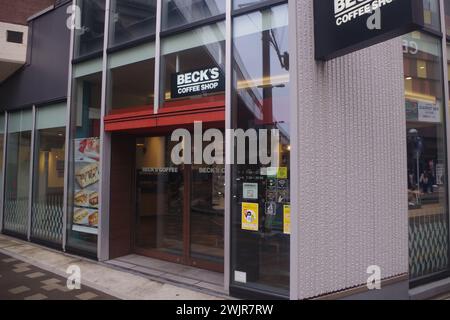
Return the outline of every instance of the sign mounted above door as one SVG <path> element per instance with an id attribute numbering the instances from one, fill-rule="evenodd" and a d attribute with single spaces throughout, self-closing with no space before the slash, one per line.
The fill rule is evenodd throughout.
<path id="1" fill-rule="evenodd" d="M 314 0 L 315 42 L 315 60 L 329 60 L 383 42 L 410 32 L 424 28 L 424 21 L 423 0 Z"/>

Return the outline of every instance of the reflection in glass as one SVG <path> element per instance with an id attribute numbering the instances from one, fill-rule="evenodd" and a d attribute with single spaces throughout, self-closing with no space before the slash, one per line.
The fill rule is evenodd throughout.
<path id="1" fill-rule="evenodd" d="M 258 4 L 268 0 L 234 0 L 233 3 L 233 7 L 235 10 L 244 9 Z"/>
<path id="2" fill-rule="evenodd" d="M 445 19 L 445 31 L 447 36 L 449 37 L 450 35 L 450 0 L 444 0 Z"/>
<path id="3" fill-rule="evenodd" d="M 32 238 L 54 243 L 57 244 L 62 244 L 63 222 L 64 171 L 65 157 L 65 126 L 66 104 L 38 108 L 36 117 L 35 150 L 34 155 L 32 221 L 31 234 Z"/>
<path id="4" fill-rule="evenodd" d="M 425 26 L 439 31 L 441 30 L 440 21 L 440 19 L 439 0 L 423 0 L 424 14 L 424 22 Z"/>
<path id="5" fill-rule="evenodd" d="M 163 0 L 162 15 L 162 30 L 166 30 L 171 28 L 180 26 L 199 21 L 225 13 L 226 5 L 226 1 L 220 0 Z"/>
<path id="6" fill-rule="evenodd" d="M 75 31 L 75 49 L 74 54 L 75 58 L 97 52 L 101 51 L 103 47 L 104 37 L 105 9 L 105 0 L 78 0 L 77 3 L 80 7 L 81 11 L 81 28 Z"/>
<path id="7" fill-rule="evenodd" d="M 443 91 L 441 44 L 439 40 L 417 32 L 404 36 L 404 62 L 407 132 L 407 150 L 409 222 L 410 277 L 414 280 L 429 276 L 444 271 L 448 269 L 448 233 L 447 176 L 446 142 Z"/>
<path id="8" fill-rule="evenodd" d="M 29 194 L 31 150 L 32 126 L 32 110 L 26 110 L 9 114 L 8 125 L 8 137 L 6 167 L 6 173 L 4 211 L 4 230 L 12 232 L 23 236 L 27 236 L 28 222 Z"/>
<path id="9" fill-rule="evenodd" d="M 101 110 L 101 92 L 102 76 L 101 71 L 74 79 L 73 86 L 73 98 L 72 105 L 70 147 L 68 196 L 67 247 L 95 256 L 97 249 L 98 219 L 100 165 L 99 160 L 99 146 Z"/>
<path id="10" fill-rule="evenodd" d="M 240 286 L 288 295 L 289 291 L 290 237 L 290 185 L 289 181 L 290 155 L 289 61 L 288 24 L 288 13 L 286 4 L 235 18 L 234 23 L 233 75 L 235 92 L 233 100 L 233 127 L 243 129 L 278 129 L 280 137 L 279 162 L 278 167 L 272 168 L 262 165 L 234 165 L 232 172 L 233 186 L 232 227 L 232 269 L 233 285 Z M 244 285 L 239 279 L 234 278 L 235 272 L 245 273 L 247 281 Z M 256 218 L 252 216 L 251 212 L 255 212 Z M 268 139 L 268 146 L 272 145 Z"/>
<path id="11" fill-rule="evenodd" d="M 218 67 L 223 75 L 225 64 L 225 37 L 224 22 L 196 29 L 186 33 L 170 37 L 162 41 L 162 57 L 161 61 L 162 69 L 162 93 L 162 101 L 167 102 L 173 101 L 175 93 L 171 91 L 176 85 L 172 83 L 174 74 L 188 72 L 210 68 Z M 186 99 L 204 98 L 214 96 L 219 99 L 218 95 L 223 95 L 223 91 L 199 94 L 194 93 Z"/>
<path id="12" fill-rule="evenodd" d="M 110 46 L 121 44 L 147 36 L 155 34 L 156 22 L 156 0 L 113 0 L 111 3 L 111 13 Z"/>

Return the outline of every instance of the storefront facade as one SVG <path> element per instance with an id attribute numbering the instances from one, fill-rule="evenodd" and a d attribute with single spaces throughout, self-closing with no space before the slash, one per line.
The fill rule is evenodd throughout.
<path id="1" fill-rule="evenodd" d="M 424 284 L 450 280 L 448 154 L 449 97 L 447 36 L 450 25 L 450 1 L 424 0 L 424 20 L 427 28 L 327 62 L 314 60 L 314 25 L 312 1 L 268 1 L 77 0 L 70 38 L 66 98 L 17 105 L 4 98 L 10 82 L 0 84 L 0 100 L 5 111 L 0 117 L 0 151 L 2 169 L 1 232 L 102 261 L 134 254 L 224 274 L 224 291 L 232 296 L 304 299 L 321 297 L 344 298 L 408 298 Z M 380 270 L 382 290 L 368 291 L 366 285 L 372 269 Z"/>

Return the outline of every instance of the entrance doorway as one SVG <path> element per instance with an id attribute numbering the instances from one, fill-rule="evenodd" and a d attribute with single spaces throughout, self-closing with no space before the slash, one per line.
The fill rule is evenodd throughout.
<path id="1" fill-rule="evenodd" d="M 223 165 L 192 165 L 188 164 L 176 165 L 171 161 L 172 148 L 178 143 L 170 141 L 170 136 L 155 136 L 136 139 L 136 206 L 134 244 L 134 251 L 139 254 L 155 258 L 215 271 L 223 272 L 224 244 L 224 185 L 225 169 Z"/>

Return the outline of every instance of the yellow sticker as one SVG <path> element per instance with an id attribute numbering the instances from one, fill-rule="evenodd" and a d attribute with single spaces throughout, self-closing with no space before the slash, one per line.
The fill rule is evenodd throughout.
<path id="1" fill-rule="evenodd" d="M 259 204 L 255 203 L 242 203 L 242 228 L 243 230 L 254 231 L 258 231 L 259 229 Z"/>
<path id="2" fill-rule="evenodd" d="M 280 167 L 279 169 L 278 167 L 277 178 L 280 179 L 287 179 L 288 177 L 288 168 L 286 167 Z"/>
<path id="3" fill-rule="evenodd" d="M 283 226 L 284 234 L 291 234 L 291 212 L 290 205 L 284 205 L 283 208 Z"/>

